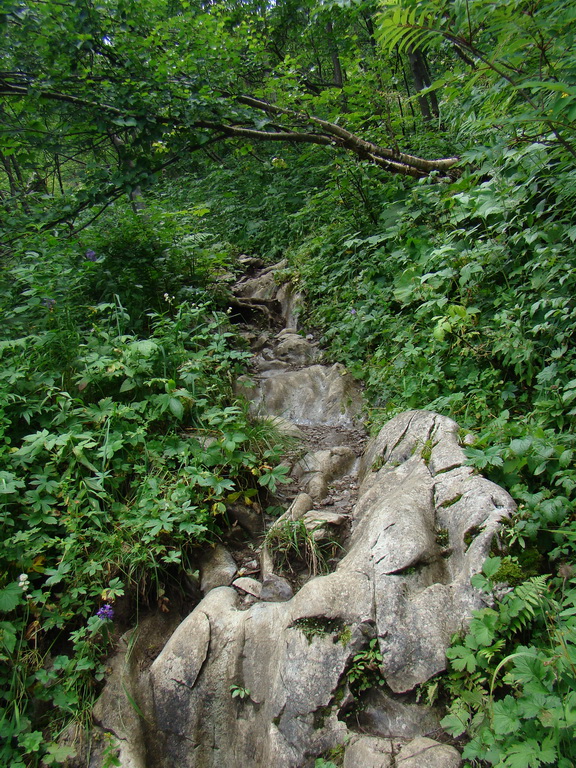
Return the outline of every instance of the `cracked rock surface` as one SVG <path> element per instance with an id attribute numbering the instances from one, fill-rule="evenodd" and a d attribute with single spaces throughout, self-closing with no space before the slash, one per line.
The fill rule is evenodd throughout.
<path id="1" fill-rule="evenodd" d="M 366 447 L 356 418 L 360 408 L 360 394 L 341 366 L 323 366 L 318 364 L 315 350 L 305 351 L 288 333 L 272 342 L 270 349 L 290 338 L 288 358 L 279 361 L 291 368 L 257 368 L 251 396 L 255 410 L 280 417 L 298 427 L 304 443 L 308 442 L 305 457 L 294 465 L 288 508 L 282 519 L 302 521 L 316 535 L 316 525 L 348 526 L 344 546 L 330 573 L 307 578 L 293 596 L 279 589 L 277 598 L 261 599 L 265 590 L 258 585 L 276 574 L 273 553 L 262 551 L 259 576 L 210 589 L 194 610 L 176 629 L 149 669 L 124 675 L 131 698 L 139 703 L 140 716 L 124 702 L 123 717 L 113 715 L 113 708 L 123 709 L 118 685 L 108 684 L 98 705 L 102 727 L 116 734 L 123 768 L 303 768 L 313 765 L 316 757 L 337 745 L 347 744 L 344 756 L 345 768 L 457 768 L 461 757 L 453 747 L 426 737 L 437 732 L 439 713 L 416 702 L 414 689 L 444 669 L 451 635 L 466 625 L 472 610 L 483 607 L 480 595 L 470 585 L 470 576 L 480 571 L 501 520 L 513 511 L 513 501 L 502 489 L 466 468 L 455 421 L 428 411 L 408 411 L 392 419 Z M 244 303 L 255 298 L 282 305 L 282 296 L 291 296 L 291 290 L 277 287 L 272 270 L 263 270 L 241 282 L 236 292 Z M 374 670 L 373 684 L 359 692 L 351 683 L 354 658 L 377 647 L 383 661 Z M 284 320 L 294 323 L 293 306 L 285 298 Z"/>

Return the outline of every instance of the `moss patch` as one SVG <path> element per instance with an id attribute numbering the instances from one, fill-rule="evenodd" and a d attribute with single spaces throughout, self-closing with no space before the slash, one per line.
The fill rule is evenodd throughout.
<path id="1" fill-rule="evenodd" d="M 347 636 L 351 637 L 351 631 L 342 620 L 329 618 L 322 616 L 315 616 L 313 617 L 305 617 L 297 619 L 292 623 L 291 627 L 299 629 L 304 635 L 310 644 L 315 637 L 333 636 L 333 642 L 342 642 L 345 644 L 350 641 L 342 641 Z"/>

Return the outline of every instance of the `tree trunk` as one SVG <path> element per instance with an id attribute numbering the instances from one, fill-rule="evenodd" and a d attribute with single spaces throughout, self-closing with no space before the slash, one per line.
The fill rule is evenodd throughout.
<path id="1" fill-rule="evenodd" d="M 334 38 L 332 22 L 330 20 L 326 25 L 326 30 L 328 34 L 330 50 L 333 68 L 333 84 L 342 89 L 343 83 L 343 74 L 337 46 L 336 42 Z"/>
<path id="2" fill-rule="evenodd" d="M 408 50 L 408 57 L 415 88 L 418 94 L 418 101 L 423 119 L 427 122 L 431 121 L 433 116 L 439 117 L 438 103 L 435 94 L 430 94 L 430 98 L 420 92 L 431 85 L 431 81 L 425 58 L 423 53 L 417 49 L 410 47 Z"/>
<path id="3" fill-rule="evenodd" d="M 0 154 L 0 160 L 4 168 L 8 181 L 11 195 L 14 197 L 17 193 L 17 189 L 12 171 L 9 160 L 1 151 Z"/>

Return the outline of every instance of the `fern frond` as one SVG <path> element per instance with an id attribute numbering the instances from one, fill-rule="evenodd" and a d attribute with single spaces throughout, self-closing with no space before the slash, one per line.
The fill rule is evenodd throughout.
<path id="1" fill-rule="evenodd" d="M 389 51 L 397 50 L 401 53 L 405 53 L 410 48 L 425 50 L 434 44 L 442 35 L 441 31 L 434 25 L 429 9 L 396 7 L 394 10 L 390 9 L 378 15 L 378 27 L 377 38 L 382 47 Z"/>
<path id="2" fill-rule="evenodd" d="M 506 644 L 506 640 L 502 638 L 493 643 L 490 647 L 483 648 L 478 651 L 478 656 L 484 658 L 488 662 L 489 662 L 502 651 Z"/>
<path id="3" fill-rule="evenodd" d="M 545 607 L 550 604 L 550 598 L 548 594 L 548 575 L 539 575 L 533 577 L 521 584 L 503 601 L 502 610 L 502 618 L 508 619 L 509 634 L 521 631 L 534 621 L 538 613 L 543 612 Z"/>

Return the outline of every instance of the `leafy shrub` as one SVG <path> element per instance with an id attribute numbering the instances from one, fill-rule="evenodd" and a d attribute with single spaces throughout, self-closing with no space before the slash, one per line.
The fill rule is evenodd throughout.
<path id="1" fill-rule="evenodd" d="M 281 451 L 279 437 L 269 426 L 253 423 L 244 404 L 233 397 L 232 386 L 249 354 L 236 346 L 225 315 L 214 310 L 207 296 L 194 305 L 164 304 L 164 312 L 148 314 L 149 335 L 134 335 L 131 317 L 119 300 L 90 306 L 77 302 L 81 292 L 72 266 L 65 276 L 41 262 L 36 275 L 37 252 L 18 263 L 16 285 L 23 289 L 19 304 L 14 304 L 15 289 L 7 290 L 7 318 L 1 342 L 0 403 L 0 491 L 3 501 L 0 517 L 4 545 L 0 559 L 0 608 L 6 616 L 0 624 L 0 757 L 3 764 L 21 766 L 65 759 L 64 749 L 44 736 L 50 726 L 58 731 L 69 717 L 86 718 L 104 675 L 101 657 L 108 647 L 114 625 L 106 608 L 124 593 L 131 601 L 160 598 L 181 572 L 194 569 L 195 550 L 218 535 L 226 525 L 226 505 L 241 499 L 250 505 L 260 490 L 265 493 L 284 477 L 285 468 L 276 466 Z M 79 289 L 68 294 L 60 288 L 66 280 Z M 60 264 L 75 260 L 74 253 L 57 257 Z"/>
<path id="2" fill-rule="evenodd" d="M 475 612 L 467 636 L 458 639 L 448 651 L 451 669 L 445 683 L 452 696 L 449 713 L 441 723 L 455 737 L 467 732 L 472 738 L 462 752 L 465 759 L 486 761 L 492 765 L 516 768 L 553 764 L 565 768 L 572 765 L 575 757 L 574 735 L 576 717 L 576 579 L 564 577 L 558 599 L 551 590 L 546 577 L 538 576 L 520 585 L 506 594 L 494 607 Z M 490 591 L 501 567 L 500 558 L 492 558 L 484 565 L 484 575 L 473 579 L 477 586 Z M 521 642 L 529 630 L 532 645 Z"/>

